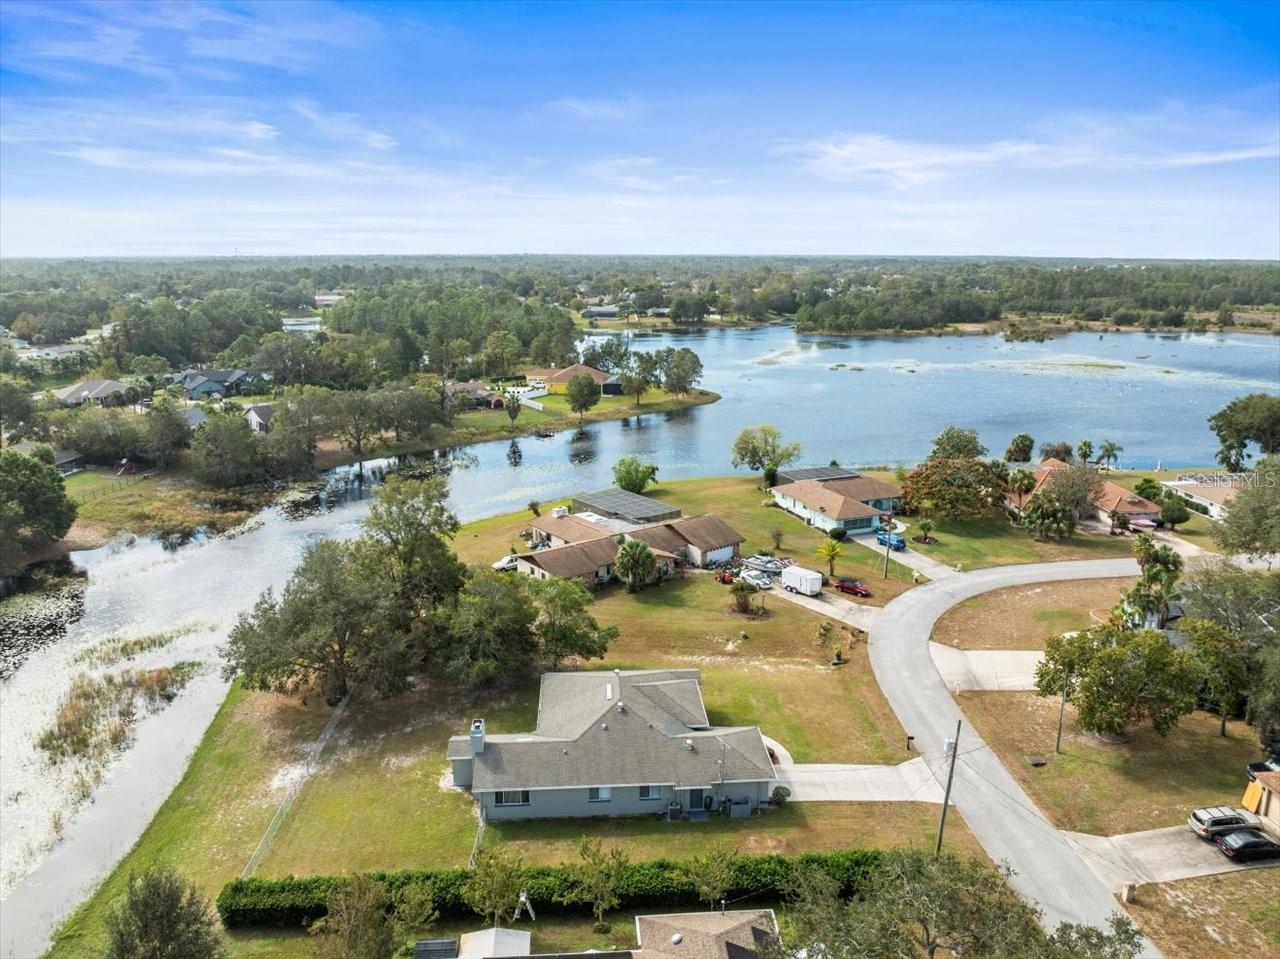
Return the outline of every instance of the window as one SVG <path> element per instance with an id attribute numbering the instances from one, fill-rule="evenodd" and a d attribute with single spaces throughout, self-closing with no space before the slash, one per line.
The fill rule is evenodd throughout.
<path id="1" fill-rule="evenodd" d="M 643 785 L 639 787 L 639 800 L 657 800 L 661 799 L 661 787 L 656 785 Z"/>
<path id="2" fill-rule="evenodd" d="M 590 787 L 588 790 L 588 802 L 606 802 L 611 801 L 611 791 L 610 787 Z"/>
<path id="3" fill-rule="evenodd" d="M 525 805 L 529 805 L 529 791 L 525 790 L 509 790 L 507 791 L 498 791 L 495 795 L 495 805 L 500 806 Z"/>

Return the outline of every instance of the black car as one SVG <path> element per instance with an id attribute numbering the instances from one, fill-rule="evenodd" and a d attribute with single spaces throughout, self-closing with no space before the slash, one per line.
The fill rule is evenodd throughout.
<path id="1" fill-rule="evenodd" d="M 1214 841 L 1221 852 L 1231 860 L 1241 862 L 1267 859 L 1280 858 L 1280 842 L 1256 830 L 1241 830 L 1217 836 Z"/>

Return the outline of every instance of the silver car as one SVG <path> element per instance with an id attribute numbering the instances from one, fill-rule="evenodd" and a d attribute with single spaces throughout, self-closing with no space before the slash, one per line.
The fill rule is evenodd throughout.
<path id="1" fill-rule="evenodd" d="M 1258 828 L 1261 824 L 1261 820 L 1253 814 L 1245 810 L 1233 807 L 1220 806 L 1197 809 L 1188 816 L 1188 824 L 1191 830 L 1202 839 L 1211 839 L 1237 830 Z"/>
<path id="2" fill-rule="evenodd" d="M 739 577 L 744 581 L 749 583 L 761 590 L 767 590 L 772 588 L 773 584 L 771 577 L 759 571 L 752 569 L 748 569 Z"/>

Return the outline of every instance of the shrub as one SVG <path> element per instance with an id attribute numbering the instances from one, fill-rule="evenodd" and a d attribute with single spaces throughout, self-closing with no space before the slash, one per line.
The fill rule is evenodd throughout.
<path id="1" fill-rule="evenodd" d="M 829 538 L 836 541 L 842 541 L 846 539 L 847 535 L 847 530 L 842 527 L 836 527 L 829 530 L 828 531 Z"/>
<path id="2" fill-rule="evenodd" d="M 235 879 L 224 886 L 217 900 L 217 909 L 226 928 L 280 927 L 305 928 L 325 916 L 329 895 L 350 881 L 350 877 L 319 876 L 303 878 L 265 879 Z M 724 894 L 729 900 L 755 894 L 763 898 L 782 898 L 797 867 L 821 869 L 838 884 L 843 895 L 853 894 L 878 866 L 882 855 L 876 850 L 853 850 L 791 856 L 736 856 L 730 886 Z M 620 910 L 679 905 L 698 896 L 679 861 L 659 859 L 627 864 L 621 869 L 617 888 Z M 374 872 L 369 876 L 384 883 L 393 900 L 407 887 L 417 887 L 427 894 L 441 918 L 473 919 L 475 915 L 463 899 L 463 889 L 471 873 L 465 869 Z M 525 868 L 522 885 L 540 913 L 581 912 L 583 907 L 560 902 L 574 893 L 578 879 L 573 865 Z"/>
<path id="3" fill-rule="evenodd" d="M 782 806 L 787 802 L 792 792 L 786 786 L 775 786 L 771 793 L 771 802 L 776 806 Z"/>

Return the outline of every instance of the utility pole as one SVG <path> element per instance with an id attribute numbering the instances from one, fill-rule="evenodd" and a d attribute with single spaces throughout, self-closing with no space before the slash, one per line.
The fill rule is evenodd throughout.
<path id="1" fill-rule="evenodd" d="M 1061 743 L 1063 731 L 1065 714 L 1065 707 L 1067 699 L 1067 688 L 1070 681 L 1069 677 L 1064 676 L 1062 684 L 1061 695 L 1060 710 L 1055 747 L 1055 753 L 1061 753 Z"/>
<path id="2" fill-rule="evenodd" d="M 938 834 L 935 849 L 935 856 L 939 855 L 941 850 L 954 774 L 958 753 L 958 745 L 961 723 L 958 719 L 954 740 L 950 740 L 950 766 L 945 791 Z"/>

